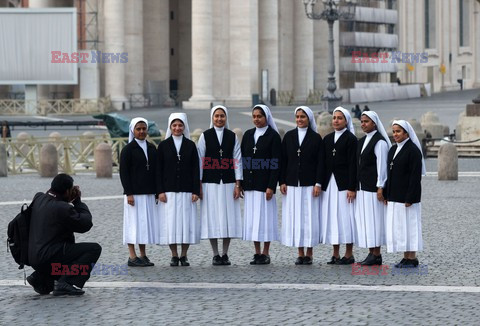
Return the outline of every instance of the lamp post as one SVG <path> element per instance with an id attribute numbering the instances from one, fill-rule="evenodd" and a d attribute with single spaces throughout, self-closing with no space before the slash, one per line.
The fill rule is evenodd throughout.
<path id="1" fill-rule="evenodd" d="M 326 108 L 331 114 L 335 108 L 341 104 L 342 96 L 335 95 L 336 85 L 335 77 L 334 48 L 333 26 L 335 21 L 341 19 L 349 20 L 354 17 L 356 4 L 349 0 L 322 0 L 324 8 L 322 12 L 315 12 L 315 6 L 318 0 L 303 0 L 306 16 L 310 19 L 318 20 L 321 19 L 327 21 L 329 29 L 329 36 L 328 40 L 329 46 L 329 59 L 328 72 L 329 74 L 327 88 L 328 92 L 326 96 L 322 96 L 322 100 L 326 102 Z"/>

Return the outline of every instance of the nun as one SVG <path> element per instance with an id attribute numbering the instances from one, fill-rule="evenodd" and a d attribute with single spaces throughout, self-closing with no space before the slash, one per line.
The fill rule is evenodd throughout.
<path id="1" fill-rule="evenodd" d="M 229 246 L 231 238 L 242 238 L 241 211 L 240 205 L 241 189 L 241 183 L 243 176 L 240 144 L 234 132 L 229 130 L 228 119 L 228 112 L 226 107 L 219 105 L 212 108 L 210 114 L 210 128 L 201 134 L 197 145 L 200 162 L 201 195 L 201 239 L 209 239 L 213 252 L 212 265 L 231 265 L 228 255 Z M 219 255 L 218 242 L 219 238 L 223 239 L 222 256 Z"/>
<path id="2" fill-rule="evenodd" d="M 165 140 L 158 145 L 158 169 L 159 173 L 157 178 L 160 224 L 160 244 L 169 245 L 172 256 L 169 266 L 190 266 L 187 255 L 190 244 L 198 244 L 200 240 L 200 226 L 197 220 L 197 208 L 196 203 L 200 194 L 200 182 L 198 153 L 194 142 L 190 140 L 190 134 L 186 113 L 172 113 L 169 118 Z M 179 257 L 176 245 L 181 245 L 181 253 Z"/>
<path id="3" fill-rule="evenodd" d="M 269 246 L 271 241 L 278 241 L 278 218 L 275 194 L 280 172 L 281 139 L 269 108 L 264 105 L 256 105 L 252 111 L 252 117 L 255 127 L 246 131 L 243 137 L 241 146 L 243 170 L 243 180 L 242 185 L 244 192 L 244 215 L 243 240 L 254 241 L 255 254 L 250 264 L 255 265 L 270 264 Z M 261 242 L 265 243 L 262 251 Z"/>
<path id="4" fill-rule="evenodd" d="M 325 244 L 329 244 L 333 245 L 333 254 L 328 264 L 346 265 L 355 263 L 353 252 L 353 246 L 356 234 L 354 214 L 354 202 L 356 195 L 356 157 L 357 139 L 354 133 L 354 129 L 351 117 L 348 111 L 342 107 L 338 107 L 333 111 L 332 122 L 334 132 L 325 136 L 324 141 L 326 167 L 322 187 L 323 191 L 322 206 L 321 242 Z M 341 259 L 339 251 L 341 244 L 346 244 L 346 250 L 345 254 Z"/>
<path id="5" fill-rule="evenodd" d="M 384 192 L 385 200 L 387 204 L 386 223 L 386 240 L 387 252 L 404 252 L 404 258 L 394 266 L 397 268 L 404 268 L 417 267 L 419 263 L 415 252 L 423 250 L 421 214 L 421 177 L 426 174 L 425 165 L 421 149 L 421 145 L 411 125 L 406 120 L 395 120 L 392 125 L 393 137 L 395 143 L 388 152 L 387 167 L 387 180 Z"/>
<path id="6" fill-rule="evenodd" d="M 311 265 L 313 260 L 313 247 L 319 244 L 320 237 L 321 185 L 323 181 L 324 165 L 324 151 L 322 138 L 316 131 L 316 124 L 312 110 L 305 106 L 299 106 L 294 111 L 297 127 L 287 132 L 282 140 L 281 172 L 279 182 L 282 195 L 282 215 L 281 242 L 288 247 L 298 247 L 298 256 L 295 262 L 296 265 Z"/>
<path id="7" fill-rule="evenodd" d="M 128 245 L 129 253 L 128 266 L 136 267 L 155 266 L 146 255 L 145 244 L 156 244 L 159 240 L 159 227 L 155 201 L 157 192 L 155 180 L 156 180 L 156 151 L 155 146 L 146 140 L 148 132 L 148 121 L 140 116 L 131 120 L 129 127 L 129 138 L 128 143 L 122 150 L 120 156 L 120 165 L 119 169 L 121 182 L 123 187 L 124 199 L 123 243 Z M 135 249 L 135 244 L 139 245 L 140 256 L 137 256 Z"/>
<path id="8" fill-rule="evenodd" d="M 388 151 L 391 146 L 390 140 L 376 112 L 372 111 L 364 111 L 361 116 L 361 128 L 366 135 L 360 139 L 357 148 L 357 196 L 355 202 L 355 219 L 357 232 L 356 245 L 361 248 L 369 248 L 369 255 L 361 262 L 361 265 L 371 266 L 372 265 L 382 265 L 381 246 L 385 244 L 385 216 L 386 206 L 384 205 L 383 190 L 387 176 L 387 159 Z"/>

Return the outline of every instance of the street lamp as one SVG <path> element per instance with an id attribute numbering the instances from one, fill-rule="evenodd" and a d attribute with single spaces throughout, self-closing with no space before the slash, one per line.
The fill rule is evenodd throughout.
<path id="1" fill-rule="evenodd" d="M 329 44 L 329 62 L 328 71 L 329 75 L 327 88 L 328 92 L 326 96 L 322 96 L 322 100 L 326 101 L 326 105 L 329 112 L 332 113 L 335 108 L 341 104 L 342 96 L 336 96 L 335 91 L 337 87 L 334 74 L 335 72 L 334 53 L 334 49 L 333 26 L 335 21 L 340 19 L 351 20 L 355 15 L 356 2 L 349 0 L 322 0 L 323 4 L 323 11 L 319 12 L 315 12 L 315 5 L 317 4 L 317 0 L 303 0 L 306 16 L 310 19 L 318 20 L 321 19 L 327 21 L 329 29 L 329 36 L 328 40 Z"/>

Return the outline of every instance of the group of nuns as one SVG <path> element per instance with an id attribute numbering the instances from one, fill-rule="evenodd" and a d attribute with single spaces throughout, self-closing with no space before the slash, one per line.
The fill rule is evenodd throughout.
<path id="1" fill-rule="evenodd" d="M 361 265 L 382 265 L 381 246 L 386 246 L 387 252 L 404 252 L 404 258 L 394 266 L 400 268 L 417 267 L 419 263 L 415 253 L 423 248 L 421 221 L 421 176 L 425 174 L 425 166 L 419 141 L 411 125 L 405 120 L 396 120 L 392 122 L 393 146 L 377 114 L 373 111 L 364 111 L 361 116 L 361 127 L 365 135 L 359 141 L 355 135 L 350 113 L 340 106 L 334 110 L 332 120 L 334 131 L 323 138 L 318 134 L 312 110 L 305 106 L 297 107 L 294 112 L 296 128 L 287 132 L 282 141 L 269 107 L 257 104 L 252 110 L 253 128 L 246 131 L 240 144 L 234 132 L 229 129 L 227 108 L 221 105 L 211 108 L 210 128 L 200 135 L 197 146 L 191 139 L 187 117 L 185 113 L 172 113 L 169 118 L 165 139 L 156 147 L 146 140 L 149 122 L 142 118 L 133 118 L 130 124 L 129 143 L 123 148 L 120 158 L 120 176 L 124 191 L 124 230 L 123 243 L 128 245 L 129 253 L 128 266 L 141 267 L 154 265 L 146 255 L 145 244 L 169 245 L 171 252 L 170 266 L 190 266 L 187 255 L 190 244 L 198 244 L 201 239 L 209 239 L 213 253 L 212 265 L 230 265 L 228 250 L 232 237 L 254 242 L 254 254 L 250 265 L 270 264 L 270 241 L 278 241 L 287 246 L 299 248 L 295 265 L 311 265 L 313 261 L 313 247 L 321 243 L 333 245 L 333 254 L 327 265 L 346 265 L 355 263 L 353 245 L 370 250 Z M 278 230 L 276 194 L 278 184 L 282 201 L 281 230 Z M 345 254 L 340 256 L 340 244 L 346 244 Z M 243 220 L 241 215 L 240 198 L 244 198 Z M 199 199 L 201 216 L 197 219 L 197 203 Z M 222 239 L 220 252 L 218 239 Z M 140 251 L 137 255 L 135 243 Z"/>

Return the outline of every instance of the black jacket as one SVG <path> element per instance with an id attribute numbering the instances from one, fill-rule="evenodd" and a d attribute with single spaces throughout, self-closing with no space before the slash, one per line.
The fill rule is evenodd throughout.
<path id="1" fill-rule="evenodd" d="M 79 200 L 76 200 L 73 205 L 57 199 L 49 194 L 41 193 L 37 193 L 34 198 L 30 226 L 28 255 L 30 264 L 33 267 L 46 263 L 56 254 L 63 249 L 65 243 L 75 243 L 74 232 L 84 233 L 90 230 L 92 226 L 92 216 L 87 206 Z"/>
<path id="2" fill-rule="evenodd" d="M 352 191 L 356 191 L 356 166 L 357 168 L 356 159 L 357 138 L 350 131 L 346 130 L 339 138 L 335 144 L 334 141 L 335 132 L 329 134 L 325 136 L 324 141 L 325 155 L 326 169 L 324 181 L 322 184 L 322 189 L 326 190 L 328 186 L 330 178 L 333 172 L 339 191 L 349 190 Z"/>
<path id="3" fill-rule="evenodd" d="M 389 201 L 414 204 L 415 203 L 419 203 L 421 199 L 421 184 L 422 162 L 422 154 L 416 145 L 409 139 L 403 146 L 395 158 L 393 159 L 394 154 L 397 148 L 396 144 L 391 147 L 388 154 L 387 177 L 387 181 L 383 192 L 385 198 Z"/>
<path id="4" fill-rule="evenodd" d="M 284 137 L 282 142 L 281 171 L 279 183 L 297 187 L 300 180 L 300 186 L 312 186 L 317 183 L 321 184 L 324 178 L 323 174 L 325 169 L 323 142 L 321 136 L 310 128 L 308 128 L 304 139 L 300 147 L 299 144 L 298 129 L 296 128 L 287 132 Z M 297 153 L 298 149 L 300 149 L 300 153 Z"/>
<path id="5" fill-rule="evenodd" d="M 224 183 L 235 183 L 235 168 L 236 164 L 232 163 L 236 138 L 235 133 L 225 128 L 223 132 L 222 144 L 219 143 L 215 129 L 213 128 L 207 130 L 203 133 L 204 135 L 206 149 L 204 158 L 202 158 L 203 168 L 203 174 L 202 183 L 211 183 L 220 184 L 220 180 Z M 220 150 L 222 150 L 222 154 L 220 157 Z"/>
<path id="6" fill-rule="evenodd" d="M 243 137 L 241 146 L 243 170 L 243 177 L 242 186 L 245 191 L 254 190 L 264 192 L 269 188 L 276 192 L 276 189 L 280 172 L 281 142 L 279 134 L 269 126 L 264 134 L 260 136 L 256 144 L 254 142 L 254 135 L 256 128 L 253 128 L 246 131 Z"/>
<path id="7" fill-rule="evenodd" d="M 375 146 L 377 142 L 385 138 L 377 131 L 372 137 L 363 152 L 361 152 L 364 143 L 366 139 L 366 135 L 359 140 L 357 147 L 357 190 L 362 190 L 370 192 L 377 192 L 377 182 L 378 178 L 377 165 L 377 158 L 375 152 Z"/>
<path id="8" fill-rule="evenodd" d="M 120 159 L 120 177 L 124 192 L 125 195 L 157 194 L 157 187 L 155 182 L 156 178 L 156 163 L 157 155 L 155 146 L 147 141 L 148 165 L 143 149 L 138 145 L 137 141 L 133 140 L 122 149 Z"/>
<path id="9" fill-rule="evenodd" d="M 157 150 L 158 154 L 157 161 L 157 179 L 158 193 L 173 192 L 187 192 L 200 195 L 200 170 L 198 152 L 195 143 L 183 136 L 182 144 L 179 151 L 180 157 L 179 161 L 173 138 L 170 137 L 160 143 Z"/>

